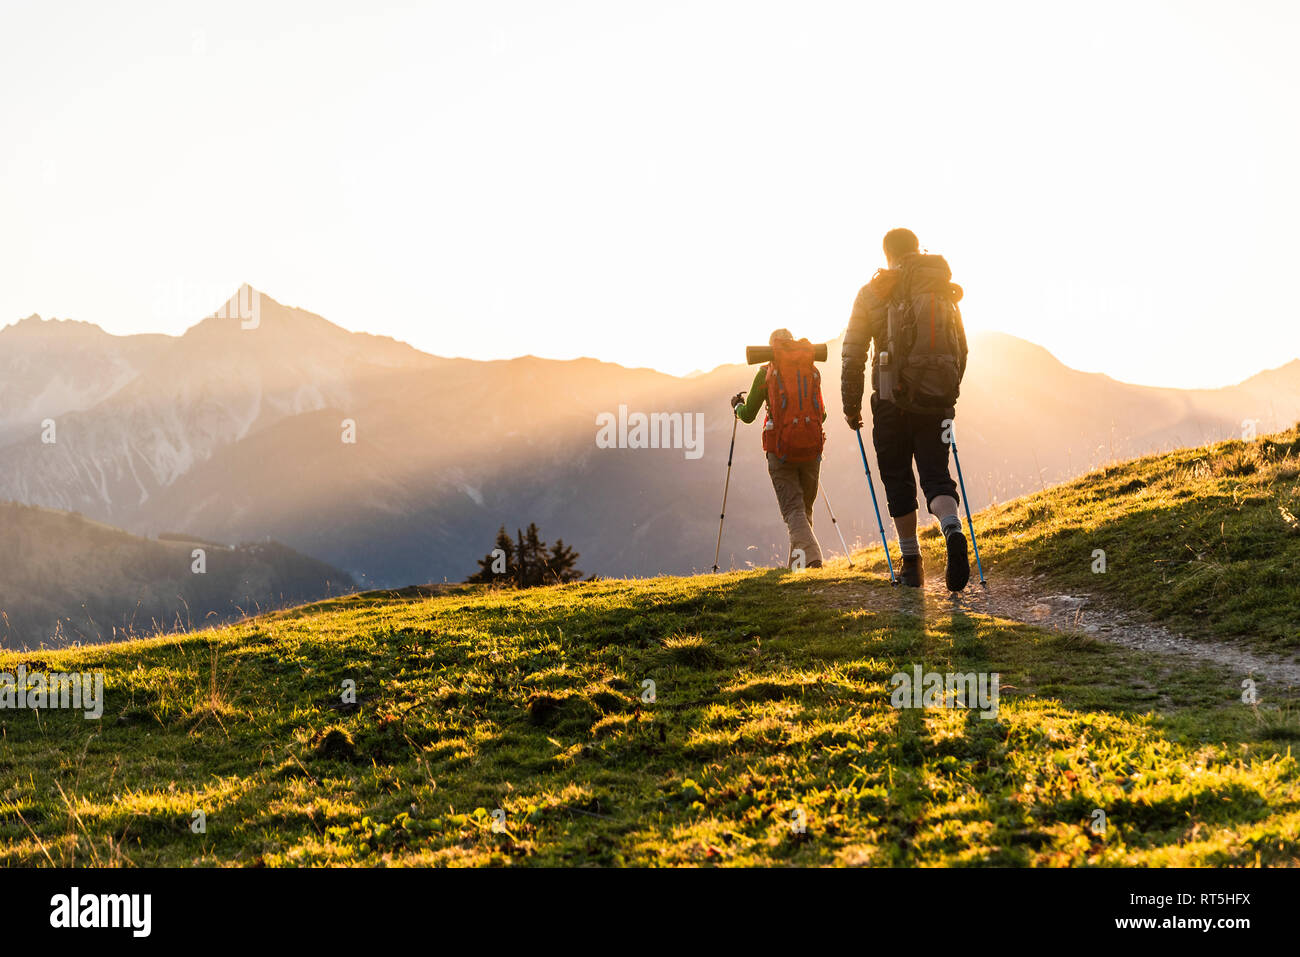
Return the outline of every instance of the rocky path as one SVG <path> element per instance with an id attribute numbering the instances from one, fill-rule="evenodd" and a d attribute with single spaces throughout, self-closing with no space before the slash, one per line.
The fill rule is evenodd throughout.
<path id="1" fill-rule="evenodd" d="M 999 577 L 985 589 L 973 582 L 958 598 L 952 598 L 940 579 L 927 582 L 925 590 L 929 604 L 941 603 L 973 612 L 1030 624 L 1052 631 L 1082 634 L 1140 652 L 1215 663 L 1279 692 L 1300 690 L 1300 664 L 1294 659 L 1253 651 L 1242 644 L 1186 637 L 1132 615 L 1089 593 L 1062 594 L 1036 579 Z M 867 588 L 859 591 L 863 601 L 869 600 Z M 848 585 L 843 591 L 857 591 Z"/>

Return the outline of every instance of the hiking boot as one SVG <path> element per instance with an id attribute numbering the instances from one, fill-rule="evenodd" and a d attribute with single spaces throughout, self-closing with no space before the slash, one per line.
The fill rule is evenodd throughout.
<path id="1" fill-rule="evenodd" d="M 946 537 L 947 548 L 946 585 L 950 591 L 955 592 L 963 590 L 969 581 L 970 575 L 970 569 L 966 538 L 960 531 L 956 531 Z"/>
<path id="2" fill-rule="evenodd" d="M 818 559 L 817 560 L 813 560 L 807 563 L 806 567 L 810 569 L 815 568 L 822 568 L 823 564 L 822 560 Z"/>
<path id="3" fill-rule="evenodd" d="M 903 556 L 901 568 L 899 577 L 901 584 L 911 587 L 921 587 L 924 582 L 924 578 L 921 555 L 914 556 Z"/>

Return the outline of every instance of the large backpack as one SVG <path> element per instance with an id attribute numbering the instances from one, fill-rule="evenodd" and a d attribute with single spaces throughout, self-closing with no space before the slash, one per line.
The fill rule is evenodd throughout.
<path id="1" fill-rule="evenodd" d="M 773 358 L 766 367 L 767 413 L 763 434 L 763 448 L 785 462 L 798 463 L 813 461 L 821 455 L 825 438 L 823 427 L 824 405 L 820 388 L 820 374 L 814 364 L 814 345 L 806 339 L 794 340 L 778 340 L 773 343 Z"/>
<path id="2" fill-rule="evenodd" d="M 956 403 L 966 364 L 966 341 L 958 304 L 962 296 L 961 287 L 951 282 L 951 271 L 942 256 L 917 254 L 904 260 L 889 303 L 883 339 L 876 351 L 877 386 L 880 397 L 906 411 L 925 414 L 950 414 Z"/>

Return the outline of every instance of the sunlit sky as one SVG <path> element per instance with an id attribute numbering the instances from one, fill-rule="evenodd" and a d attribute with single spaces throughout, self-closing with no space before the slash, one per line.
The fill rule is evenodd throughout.
<path id="1" fill-rule="evenodd" d="M 906 224 L 954 266 L 969 331 L 1002 330 L 1041 343 L 1070 365 L 1137 383 L 1222 386 L 1300 355 L 1300 326 L 1290 280 L 1300 259 L 1300 133 L 1295 102 L 1300 85 L 1300 3 L 941 3 L 481 2 L 388 4 L 373 2 L 66 3 L 4 0 L 0 20 L 0 326 L 32 313 L 93 321 L 113 333 L 182 332 L 246 281 L 284 303 L 305 307 L 349 328 L 391 335 L 432 353 L 482 358 L 585 355 L 680 373 L 737 360 L 778 325 L 819 340 L 842 333 L 855 292 L 880 264 L 883 232 Z"/>

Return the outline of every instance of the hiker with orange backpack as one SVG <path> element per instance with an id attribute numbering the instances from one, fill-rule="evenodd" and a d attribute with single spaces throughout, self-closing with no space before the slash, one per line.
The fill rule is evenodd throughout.
<path id="1" fill-rule="evenodd" d="M 753 422 L 763 404 L 768 406 L 761 439 L 774 491 L 789 533 L 790 553 L 786 566 L 815 568 L 823 566 L 821 549 L 813 530 L 813 508 L 818 494 L 821 458 L 825 440 L 823 428 L 826 412 L 820 389 L 820 374 L 814 365 L 815 347 L 808 339 L 795 340 L 789 330 L 779 328 L 769 337 L 774 358 L 756 372 L 747 400 L 741 392 L 730 400 L 736 416 L 746 424 Z"/>
<path id="2" fill-rule="evenodd" d="M 872 436 L 890 515 L 893 519 L 903 557 L 900 579 L 903 585 L 918 587 L 925 583 L 917 532 L 917 484 L 912 472 L 914 460 L 929 512 L 939 519 L 947 551 L 946 585 L 953 593 L 963 590 L 970 578 L 967 544 L 958 514 L 957 486 L 948 470 L 948 449 L 955 446 L 952 435 L 955 406 L 967 359 L 967 342 L 957 304 L 962 296 L 961 287 L 951 282 L 951 271 L 943 257 L 921 253 L 916 235 L 908 229 L 892 229 L 884 238 L 883 247 L 888 267 L 877 272 L 856 298 L 842 348 L 842 404 L 847 423 L 853 430 L 861 430 L 864 371 L 869 347 L 874 343 L 871 382 Z"/>

